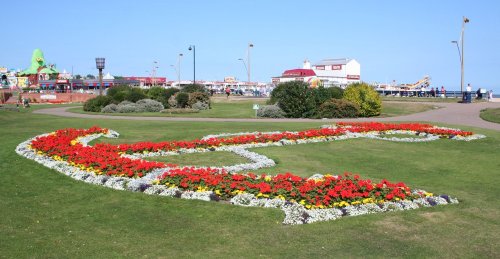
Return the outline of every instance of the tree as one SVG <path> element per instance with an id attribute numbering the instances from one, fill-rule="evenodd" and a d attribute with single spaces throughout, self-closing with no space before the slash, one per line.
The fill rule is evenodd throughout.
<path id="1" fill-rule="evenodd" d="M 316 114 L 317 108 L 315 100 L 314 90 L 310 88 L 308 84 L 304 82 L 298 81 L 292 81 L 279 84 L 273 91 L 271 94 L 271 102 L 276 103 L 285 113 L 287 117 L 298 118 L 302 117 L 305 118 L 314 117 Z"/>
<path id="2" fill-rule="evenodd" d="M 82 79 L 82 76 L 78 74 L 73 77 L 78 80 Z"/>
<path id="3" fill-rule="evenodd" d="M 85 77 L 88 79 L 96 79 L 96 77 L 94 75 L 90 74 L 89 74 Z"/>
<path id="4" fill-rule="evenodd" d="M 379 94 L 375 91 L 372 87 L 365 83 L 355 83 L 348 86 L 345 90 L 343 99 L 347 100 L 356 104 L 360 106 L 360 115 L 366 117 L 375 116 L 380 115 L 381 111 L 381 102 Z"/>

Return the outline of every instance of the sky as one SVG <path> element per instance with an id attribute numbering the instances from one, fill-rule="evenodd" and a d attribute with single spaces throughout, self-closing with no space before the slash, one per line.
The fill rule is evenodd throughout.
<path id="1" fill-rule="evenodd" d="M 481 87 L 500 92 L 500 7 L 500 1 L 423 0 L 419 1 L 327 1 L 264 0 L 158 1 L 149 0 L 135 1 L 94 1 L 5 1 L 1 6 L 0 24 L 3 24 L 3 36 L 0 42 L 0 66 L 18 69 L 28 69 L 33 50 L 40 47 L 47 62 L 56 64 L 58 69 L 83 75 L 96 74 L 95 57 L 106 57 L 105 73 L 123 76 L 149 76 L 157 60 L 157 75 L 177 81 L 178 57 L 181 52 L 180 70 L 181 80 L 193 79 L 193 52 L 187 49 L 194 44 L 196 51 L 196 80 L 220 80 L 229 75 L 243 81 L 247 81 L 247 73 L 242 59 L 247 60 L 247 47 L 250 42 L 254 45 L 250 52 L 251 81 L 270 82 L 272 77 L 281 75 L 284 70 L 302 67 L 303 60 L 308 59 L 313 63 L 328 58 L 354 58 L 361 64 L 361 79 L 366 82 L 381 82 L 413 83 L 426 75 L 431 76 L 432 86 L 443 86 L 450 90 L 460 90 L 460 55 L 454 40 L 460 41 L 463 15 L 471 21 L 465 25 L 464 58 L 465 84 L 470 83 L 474 89 Z"/>

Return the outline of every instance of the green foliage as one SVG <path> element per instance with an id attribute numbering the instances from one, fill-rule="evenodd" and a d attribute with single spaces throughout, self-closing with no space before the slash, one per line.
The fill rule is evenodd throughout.
<path id="1" fill-rule="evenodd" d="M 367 117 L 380 115 L 381 111 L 381 100 L 379 95 L 372 87 L 365 83 L 355 83 L 348 86 L 344 92 L 344 96 L 343 98 L 354 103 L 358 104 L 360 108 L 360 116 Z"/>
<path id="2" fill-rule="evenodd" d="M 177 103 L 177 107 L 180 108 L 184 108 L 188 106 L 189 98 L 189 94 L 184 92 L 180 92 L 176 94 L 175 99 Z"/>
<path id="3" fill-rule="evenodd" d="M 326 88 L 322 86 L 317 87 L 319 88 L 314 88 L 312 89 L 314 93 L 316 105 L 319 106 L 325 102 L 333 98 L 337 99 L 341 99 L 343 96 L 343 89 L 342 89 L 338 87 L 330 87 Z"/>
<path id="4" fill-rule="evenodd" d="M 142 99 L 146 99 L 148 97 L 144 92 L 142 89 L 125 85 L 119 85 L 111 87 L 107 91 L 107 96 L 108 96 L 112 99 L 113 103 L 119 103 L 125 100 L 133 102 L 136 102 Z"/>
<path id="5" fill-rule="evenodd" d="M 103 96 L 105 95 L 101 96 L 98 96 L 94 98 L 87 100 L 84 104 L 83 109 L 84 111 L 95 112 L 101 112 L 102 107 L 103 108 L 112 102 L 112 99 L 108 96 Z"/>
<path id="6" fill-rule="evenodd" d="M 281 109 L 276 105 L 261 105 L 257 111 L 257 115 L 258 117 L 277 118 L 284 118 L 285 114 L 282 109 Z"/>
<path id="7" fill-rule="evenodd" d="M 188 84 L 182 88 L 181 92 L 189 93 L 198 92 L 207 93 L 205 86 L 197 84 Z"/>
<path id="8" fill-rule="evenodd" d="M 320 105 L 318 111 L 320 118 L 353 118 L 359 116 L 360 113 L 360 109 L 358 105 L 347 100 L 341 99 L 333 99 L 333 98 Z"/>
<path id="9" fill-rule="evenodd" d="M 293 81 L 280 84 L 275 88 L 271 94 L 271 102 L 275 102 L 285 113 L 286 117 L 297 118 L 305 117 L 306 118 L 315 116 L 316 111 L 316 105 L 313 91 L 307 83 L 299 81 Z"/>
<path id="10" fill-rule="evenodd" d="M 209 108 L 210 106 L 210 97 L 207 93 L 199 92 L 192 92 L 194 93 L 189 93 L 189 96 L 188 105 L 191 107 L 196 103 L 200 102 L 206 104 Z"/>
<path id="11" fill-rule="evenodd" d="M 176 93 L 179 92 L 179 89 L 175 88 L 167 88 L 169 89 L 165 89 L 165 93 L 166 97 L 167 100 Z"/>
<path id="12" fill-rule="evenodd" d="M 132 102 L 136 102 L 143 99 L 146 99 L 147 97 L 142 90 L 143 89 L 137 88 L 133 88 L 133 86 L 124 99 Z"/>
<path id="13" fill-rule="evenodd" d="M 166 89 L 162 87 L 151 87 L 147 92 L 147 96 L 153 100 L 157 101 L 163 104 L 164 107 L 168 107 L 168 98 L 166 92 L 167 89 Z"/>

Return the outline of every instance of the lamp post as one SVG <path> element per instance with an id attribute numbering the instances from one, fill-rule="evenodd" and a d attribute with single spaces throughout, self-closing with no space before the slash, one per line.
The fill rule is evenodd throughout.
<path id="1" fill-rule="evenodd" d="M 102 89 L 103 87 L 103 78 L 102 71 L 105 67 L 105 58 L 96 58 L 96 67 L 99 71 L 99 95 L 102 95 L 103 91 Z"/>
<path id="2" fill-rule="evenodd" d="M 250 85 L 251 79 L 251 71 L 250 54 L 250 49 L 254 47 L 255 46 L 251 43 L 248 44 L 247 52 L 247 56 L 248 70 L 247 69 L 248 82 Z"/>
<path id="3" fill-rule="evenodd" d="M 178 72 L 177 70 L 178 76 L 178 85 L 180 89 L 180 83 L 181 69 L 180 65 L 181 59 L 183 56 L 183 55 L 181 52 L 178 57 Z"/>
<path id="4" fill-rule="evenodd" d="M 467 17 L 463 17 L 462 23 L 461 38 L 460 43 L 461 41 L 461 50 L 460 48 L 457 41 L 452 41 L 450 42 L 456 44 L 458 50 L 461 66 L 461 94 L 463 95 L 464 74 L 464 38 L 465 24 L 468 23 L 469 23 L 469 19 Z"/>
<path id="5" fill-rule="evenodd" d="M 247 66 L 245 62 L 242 58 L 237 59 L 241 61 L 242 61 L 243 64 L 245 68 L 246 73 L 247 71 L 247 75 L 248 77 L 249 73 Z M 248 80 L 248 85 L 249 83 L 249 78 Z"/>
<path id="6" fill-rule="evenodd" d="M 196 66 L 195 59 L 196 61 L 195 45 L 190 45 L 188 49 L 190 52 L 192 49 L 193 53 L 193 85 L 195 84 L 196 72 Z"/>
<path id="7" fill-rule="evenodd" d="M 151 83 L 153 87 L 156 86 L 156 72 L 159 67 L 157 66 L 158 62 L 157 61 L 153 61 L 153 65 Z"/>

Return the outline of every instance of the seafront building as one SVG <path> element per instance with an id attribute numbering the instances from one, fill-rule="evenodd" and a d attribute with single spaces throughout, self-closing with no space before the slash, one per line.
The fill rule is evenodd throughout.
<path id="1" fill-rule="evenodd" d="M 301 81 L 309 83 L 313 87 L 321 85 L 326 87 L 337 86 L 345 88 L 348 85 L 353 83 L 360 82 L 361 78 L 360 74 L 360 64 L 355 59 L 343 58 L 336 59 L 325 59 L 315 63 L 313 65 L 307 60 L 305 60 L 301 69 L 292 69 L 284 71 L 281 76 L 272 77 L 272 82 L 275 84 L 292 81 Z"/>

